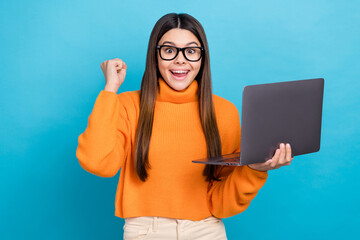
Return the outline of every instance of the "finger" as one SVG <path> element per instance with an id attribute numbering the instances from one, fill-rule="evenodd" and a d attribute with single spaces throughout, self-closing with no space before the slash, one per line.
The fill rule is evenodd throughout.
<path id="1" fill-rule="evenodd" d="M 117 70 L 120 71 L 118 73 L 121 78 L 124 79 L 126 75 L 126 69 Z"/>
<path id="2" fill-rule="evenodd" d="M 291 158 L 290 161 L 285 163 L 284 165 L 290 165 L 292 161 L 294 158 Z"/>
<path id="3" fill-rule="evenodd" d="M 107 66 L 108 61 L 103 61 L 100 65 L 100 67 L 104 70 Z"/>
<path id="4" fill-rule="evenodd" d="M 121 63 L 118 63 L 114 66 L 116 66 L 116 69 L 120 70 L 124 69 L 125 71 L 127 68 L 127 64 L 126 66 L 125 62 L 121 61 Z"/>
<path id="5" fill-rule="evenodd" d="M 273 159 L 272 157 L 270 166 L 272 169 L 275 168 L 275 167 L 277 164 L 279 160 L 280 153 L 280 149 L 277 149 L 275 153 Z"/>
<path id="6" fill-rule="evenodd" d="M 272 159 L 267 160 L 266 162 L 264 162 L 262 167 L 263 169 L 264 170 L 269 171 L 267 170 L 272 170 L 271 163 L 272 165 Z"/>
<path id="7" fill-rule="evenodd" d="M 271 169 L 272 159 L 270 159 L 265 162 L 264 163 L 264 167 L 267 169 Z"/>
<path id="8" fill-rule="evenodd" d="M 114 65 L 116 68 L 117 69 L 122 69 L 123 67 L 123 62 L 119 61 L 120 62 L 115 62 Z"/>
<path id="9" fill-rule="evenodd" d="M 269 167 L 270 163 L 270 160 L 268 160 L 268 161 L 260 163 L 249 164 L 248 166 L 253 169 L 259 170 L 262 171 L 266 171 L 271 168 Z"/>
<path id="10" fill-rule="evenodd" d="M 123 67 L 124 63 L 121 59 L 117 58 L 114 59 L 108 61 L 110 62 L 110 63 L 117 68 L 120 69 Z"/>
<path id="11" fill-rule="evenodd" d="M 280 154 L 278 164 L 283 165 L 285 162 L 286 150 L 285 145 L 286 144 L 282 143 L 280 145 Z"/>
<path id="12" fill-rule="evenodd" d="M 291 162 L 292 159 L 291 158 L 292 153 L 291 146 L 288 142 L 286 145 L 286 153 L 285 162 L 287 163 Z"/>

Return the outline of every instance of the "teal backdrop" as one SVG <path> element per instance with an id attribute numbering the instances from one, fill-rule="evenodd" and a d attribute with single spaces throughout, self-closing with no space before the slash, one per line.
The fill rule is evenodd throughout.
<path id="1" fill-rule="evenodd" d="M 119 92 L 138 90 L 144 69 L 148 40 L 154 24 L 160 17 L 169 12 L 188 13 L 197 18 L 205 28 L 209 43 L 214 93 L 232 101 L 241 112 L 242 90 L 245 85 L 323 77 L 325 81 L 321 147 L 319 152 L 296 157 L 291 165 L 269 172 L 268 180 L 246 211 L 238 215 L 224 219 L 229 239 L 351 239 L 357 236 L 360 223 L 360 201 L 358 171 L 360 164 L 359 96 L 360 82 L 360 1 L 320 0 L 285 0 L 161 1 L 117 0 L 9 1 L 1 0 L 0 5 L 0 115 L 0 239 L 122 239 L 124 219 L 114 217 L 114 202 L 119 173 L 114 178 L 103 178 L 90 174 L 81 168 L 75 155 L 79 136 L 84 131 L 96 98 L 104 86 L 105 80 L 99 63 L 117 57 L 126 61 L 128 68 L 126 79 Z"/>

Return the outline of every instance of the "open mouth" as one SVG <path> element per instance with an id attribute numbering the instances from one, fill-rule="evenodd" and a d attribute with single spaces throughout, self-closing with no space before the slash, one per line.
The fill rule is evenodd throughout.
<path id="1" fill-rule="evenodd" d="M 171 73 L 174 78 L 178 80 L 184 80 L 187 76 L 190 71 L 191 70 L 170 70 Z"/>

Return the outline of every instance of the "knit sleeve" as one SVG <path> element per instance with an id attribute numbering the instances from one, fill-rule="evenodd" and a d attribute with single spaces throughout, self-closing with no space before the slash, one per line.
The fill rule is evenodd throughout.
<path id="1" fill-rule="evenodd" d="M 217 172 L 217 176 L 222 181 L 214 181 L 209 184 L 207 196 L 208 207 L 211 213 L 218 218 L 226 218 L 240 213 L 246 210 L 250 203 L 255 197 L 260 189 L 265 184 L 268 174 L 267 172 L 258 171 L 246 166 L 220 166 Z M 241 132 L 240 121 L 238 112 L 235 106 L 229 105 L 231 108 L 226 113 L 222 113 L 222 115 L 227 114 L 227 121 L 222 123 L 220 121 L 222 132 L 223 154 L 240 152 Z"/>
<path id="2" fill-rule="evenodd" d="M 124 163 L 130 146 L 130 130 L 128 118 L 126 116 L 126 112 L 116 93 L 102 90 L 99 94 L 96 100 L 92 111 L 88 119 L 88 124 L 85 130 L 78 138 L 78 145 L 76 155 L 81 166 L 87 171 L 93 174 L 103 177 L 111 177 L 115 176 Z"/>
<path id="3" fill-rule="evenodd" d="M 268 174 L 268 173 L 252 169 L 246 165 L 247 166 L 240 166 L 232 167 L 226 166 L 221 169 L 221 181 L 215 181 L 210 183 L 207 197 L 209 210 L 215 216 L 219 218 L 226 218 L 240 213 L 246 210 L 250 203 L 255 197 L 260 189 L 265 184 Z"/>

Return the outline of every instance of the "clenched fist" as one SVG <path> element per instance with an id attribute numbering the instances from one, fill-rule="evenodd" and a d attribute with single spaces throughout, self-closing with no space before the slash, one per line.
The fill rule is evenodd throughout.
<path id="1" fill-rule="evenodd" d="M 106 84 L 104 89 L 105 91 L 109 91 L 117 93 L 118 90 L 122 83 L 124 82 L 126 74 L 127 66 L 124 61 L 118 58 L 113 58 L 115 59 L 107 60 L 101 63 L 101 68 L 105 77 Z"/>

